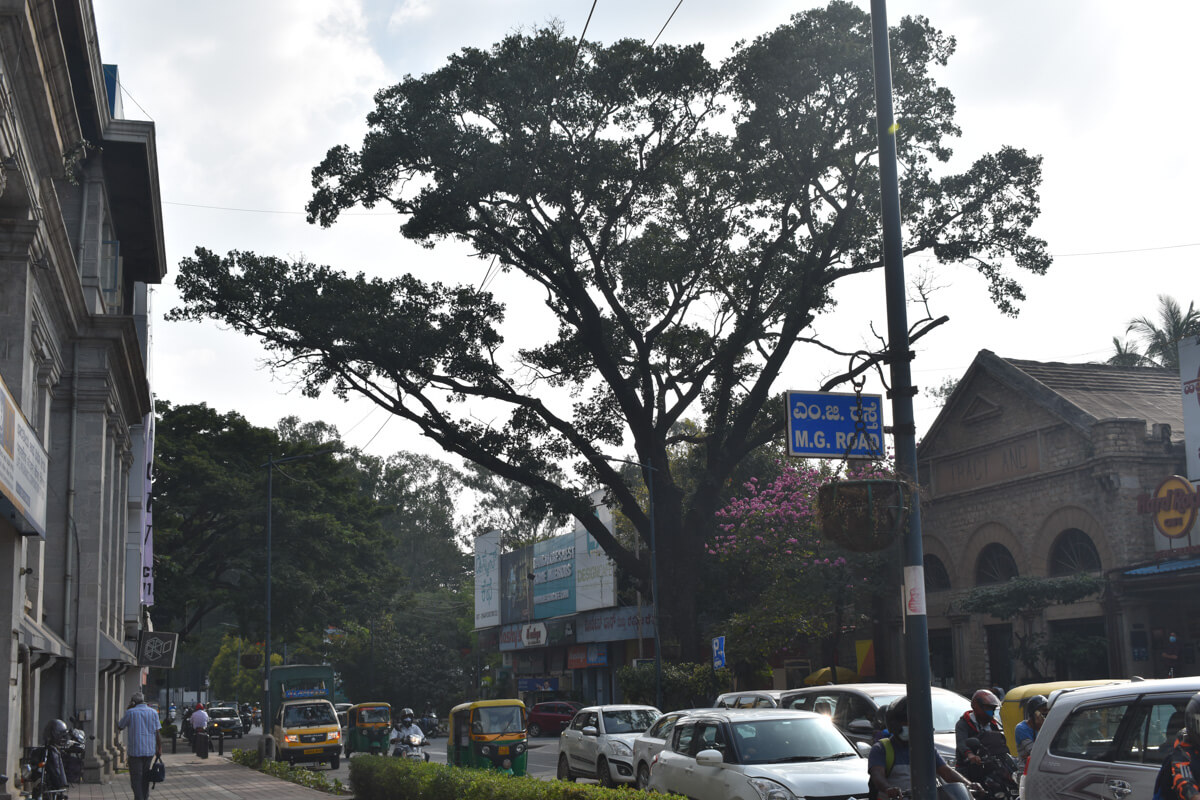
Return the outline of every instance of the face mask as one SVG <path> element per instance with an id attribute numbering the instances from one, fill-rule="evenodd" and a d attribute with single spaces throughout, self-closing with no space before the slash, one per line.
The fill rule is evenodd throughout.
<path id="1" fill-rule="evenodd" d="M 1177 641 L 1176 637 L 1174 636 L 1170 636 L 1169 638 L 1169 642 L 1174 643 Z"/>
<path id="2" fill-rule="evenodd" d="M 901 727 L 901 728 L 897 735 L 900 740 L 907 742 L 909 737 L 909 727 L 906 725 Z"/>
<path id="3" fill-rule="evenodd" d="M 982 719 L 989 720 L 993 719 L 995 713 L 995 709 L 991 708 L 983 708 L 980 712 L 980 716 Z"/>

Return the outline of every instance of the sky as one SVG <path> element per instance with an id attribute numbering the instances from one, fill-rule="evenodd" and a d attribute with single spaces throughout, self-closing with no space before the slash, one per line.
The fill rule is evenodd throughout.
<path id="1" fill-rule="evenodd" d="M 347 444 L 384 457 L 401 450 L 440 454 L 411 427 L 363 400 L 306 399 L 291 382 L 266 370 L 258 344 L 215 323 L 165 322 L 163 315 L 178 304 L 174 281 L 179 262 L 200 246 L 219 253 L 240 250 L 329 264 L 349 271 L 392 276 L 410 270 L 425 275 L 453 266 L 455 279 L 478 285 L 488 266 L 451 244 L 427 251 L 399 237 L 399 218 L 384 209 L 347 213 L 330 230 L 307 224 L 302 210 L 311 193 L 310 172 L 334 144 L 360 144 L 375 92 L 405 77 L 434 71 L 463 46 L 488 47 L 508 34 L 557 21 L 569 34 L 605 44 L 628 37 L 678 44 L 704 42 L 709 60 L 722 60 L 734 42 L 768 32 L 808 5 L 762 0 L 745 3 L 709 0 L 379 0 L 94 0 L 101 56 L 119 67 L 126 118 L 155 121 L 168 273 L 152 294 L 152 387 L 156 395 L 175 404 L 205 403 L 221 412 L 236 410 L 258 426 L 271 427 L 285 414 L 336 425 Z M 934 75 L 955 94 L 962 136 L 954 145 L 956 170 L 1006 144 L 1043 156 L 1042 213 L 1032 231 L 1047 241 L 1055 260 L 1046 276 L 1022 275 L 1027 297 L 1016 319 L 1003 316 L 989 301 L 983 279 L 967 268 L 938 270 L 933 311 L 951 320 L 914 345 L 915 414 L 919 433 L 935 421 L 939 403 L 925 391 L 961 376 L 981 348 L 1009 358 L 1072 362 L 1103 361 L 1132 318 L 1155 315 L 1161 293 L 1190 303 L 1200 238 L 1196 229 L 1197 129 L 1192 32 L 1200 25 L 1200 4 L 1147 0 L 1135 5 L 1109 0 L 889 0 L 888 20 L 919 14 L 957 41 L 957 53 Z M 816 332 L 847 349 L 860 348 L 886 327 L 882 273 L 840 287 L 836 312 L 817 321 Z M 814 390 L 845 364 L 807 352 L 793 357 L 779 390 Z M 517 308 L 521 287 L 500 280 L 491 288 Z M 922 272 L 925 262 L 917 256 L 904 262 L 910 280 Z M 865 391 L 884 391 L 873 379 Z"/>

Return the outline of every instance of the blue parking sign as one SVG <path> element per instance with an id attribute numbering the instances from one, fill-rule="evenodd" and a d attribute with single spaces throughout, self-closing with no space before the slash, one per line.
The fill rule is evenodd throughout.
<path id="1" fill-rule="evenodd" d="M 788 433 L 788 455 L 800 457 L 835 458 L 882 458 L 885 454 L 883 444 L 883 404 L 881 395 L 846 393 L 788 391 L 787 395 Z M 856 424 L 861 415 L 863 425 L 860 432 Z"/>
<path id="2" fill-rule="evenodd" d="M 725 636 L 720 636 L 712 639 L 713 663 L 714 669 L 725 667 Z"/>

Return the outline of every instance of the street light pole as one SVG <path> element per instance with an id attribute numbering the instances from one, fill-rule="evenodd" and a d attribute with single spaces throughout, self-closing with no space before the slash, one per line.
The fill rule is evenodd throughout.
<path id="1" fill-rule="evenodd" d="M 273 470 L 276 465 L 314 457 L 332 452 L 332 450 L 324 450 L 277 459 L 269 455 L 268 462 L 259 466 L 268 468 L 268 502 L 266 526 L 266 546 L 267 550 L 266 569 L 266 622 L 265 627 L 263 724 L 264 732 L 268 730 L 271 723 L 271 694 L 270 689 L 271 667 L 271 627 L 272 605 L 272 533 L 273 499 Z"/>

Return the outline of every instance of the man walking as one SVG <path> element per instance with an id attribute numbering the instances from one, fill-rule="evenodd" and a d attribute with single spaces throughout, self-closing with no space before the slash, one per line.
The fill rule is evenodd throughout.
<path id="1" fill-rule="evenodd" d="M 130 780 L 134 800 L 148 800 L 150 771 L 155 757 L 161 755 L 160 721 L 157 712 L 146 704 L 144 696 L 140 691 L 132 695 L 129 707 L 117 724 L 119 731 L 128 728 L 128 756 Z"/>

